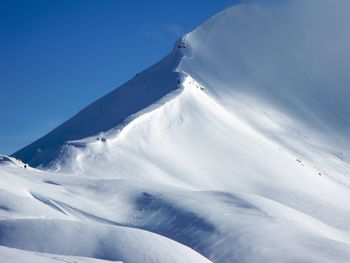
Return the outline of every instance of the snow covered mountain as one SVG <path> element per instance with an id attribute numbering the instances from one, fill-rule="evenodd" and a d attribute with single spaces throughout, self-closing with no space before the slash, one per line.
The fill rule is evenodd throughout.
<path id="1" fill-rule="evenodd" d="M 252 4 L 235 6 L 221 12 L 178 41 L 169 55 L 122 86 L 98 100 L 46 135 L 13 155 L 16 159 L 4 156 L 0 158 L 0 246 L 0 256 L 40 255 L 72 260 L 69 256 L 140 262 L 350 262 L 350 133 L 350 56 L 349 1 L 311 1 L 286 1 L 270 6 Z M 17 159 L 43 169 L 26 168 Z"/>

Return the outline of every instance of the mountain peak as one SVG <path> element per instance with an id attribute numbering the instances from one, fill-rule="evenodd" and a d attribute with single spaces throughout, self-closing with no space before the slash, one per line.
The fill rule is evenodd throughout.
<path id="1" fill-rule="evenodd" d="M 122 259 L 128 262 L 219 262 L 350 262 L 350 202 L 350 106 L 349 102 L 350 35 L 348 10 L 350 6 L 348 1 L 296 1 L 292 0 L 274 6 L 242 5 L 226 9 L 177 41 L 172 52 L 162 60 L 120 87 L 88 106 L 72 118 L 45 136 L 13 155 L 35 166 L 44 165 L 46 172 L 14 166 L 0 166 L 2 189 L 0 203 L 0 213 L 6 218 L 10 216 L 15 220 L 0 220 L 1 244 L 44 252 L 89 256 L 111 260 Z"/>
<path id="2" fill-rule="evenodd" d="M 78 140 L 93 136 L 97 136 L 112 129 L 116 129 L 124 123 L 133 115 L 154 103 L 170 92 L 178 88 L 178 80 L 181 76 L 174 71 L 179 62 L 181 55 L 178 51 L 173 51 L 158 63 L 144 71 L 113 91 L 89 105 L 74 116 L 43 137 L 12 155 L 34 166 L 42 165 L 45 166 L 58 157 L 60 153 L 60 148 L 70 141 Z"/>

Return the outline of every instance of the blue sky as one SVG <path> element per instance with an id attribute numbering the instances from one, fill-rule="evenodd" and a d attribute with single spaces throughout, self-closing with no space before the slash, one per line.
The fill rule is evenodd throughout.
<path id="1" fill-rule="evenodd" d="M 64 121 L 95 100 L 117 87 L 138 72 L 146 68 L 160 59 L 170 51 L 175 40 L 184 33 L 188 32 L 205 20 L 219 11 L 240 1 L 238 0 L 181 0 L 173 1 L 149 0 L 145 1 L 123 0 L 0 0 L 0 108 L 1 112 L 0 131 L 0 154 L 10 154 L 41 136 Z"/>

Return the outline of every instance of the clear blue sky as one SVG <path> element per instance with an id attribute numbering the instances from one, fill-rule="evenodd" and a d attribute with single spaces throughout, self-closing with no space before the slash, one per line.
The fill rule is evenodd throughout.
<path id="1" fill-rule="evenodd" d="M 152 0 L 5 0 L 0 0 L 0 108 L 1 112 L 0 129 L 0 153 L 10 154 L 41 136 L 73 115 L 81 109 L 129 79 L 136 73 L 146 68 L 160 59 L 170 51 L 175 40 L 184 33 L 188 32 L 205 20 L 219 11 L 240 1 L 236 0 L 180 0 L 174 1 Z"/>

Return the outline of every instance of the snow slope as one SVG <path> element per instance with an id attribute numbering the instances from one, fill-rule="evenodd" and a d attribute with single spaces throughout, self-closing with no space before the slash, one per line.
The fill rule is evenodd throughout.
<path id="1" fill-rule="evenodd" d="M 23 161 L 50 170 L 24 169 L 22 163 L 4 156 L 0 164 L 0 245 L 39 252 L 135 262 L 350 262 L 350 106 L 347 101 L 350 94 L 348 69 L 350 65 L 348 17 L 349 2 L 311 1 L 284 1 L 278 5 L 268 6 L 254 4 L 235 6 L 216 15 L 177 42 L 173 51 L 164 59 L 122 86 L 94 103 L 42 138 L 13 155 Z"/>
<path id="2" fill-rule="evenodd" d="M 194 31 L 186 36 L 187 47 L 184 52 L 185 54 L 177 69 L 186 72 L 206 87 L 206 92 L 227 109 L 238 114 L 267 137 L 287 147 L 303 157 L 313 161 L 315 165 L 321 167 L 331 159 L 336 159 L 329 172 L 335 173 L 334 166 L 339 166 L 339 159 L 349 162 L 350 138 L 350 106 L 348 102 L 350 95 L 350 55 L 348 48 L 350 44 L 350 29 L 344 25 L 349 23 L 348 13 L 350 2 L 342 0 L 336 2 L 324 0 L 312 1 L 289 1 L 273 7 L 263 7 L 256 5 L 247 5 L 228 9 L 210 19 Z M 323 158 L 319 152 L 328 153 L 327 158 Z"/>
<path id="3" fill-rule="evenodd" d="M 59 149 L 68 141 L 80 139 L 96 135 L 117 127 L 128 121 L 131 115 L 135 114 L 141 110 L 155 102 L 173 90 L 177 89 L 177 85 L 178 73 L 174 72 L 174 68 L 177 64 L 179 59 L 177 52 L 173 52 L 163 59 L 157 64 L 144 71 L 120 87 L 88 106 L 73 117 L 43 137 L 21 150 L 14 154 L 14 156 L 33 166 L 43 165 L 46 166 L 54 159 L 58 157 L 60 153 Z"/>
<path id="4" fill-rule="evenodd" d="M 20 259 L 26 254 L 36 260 L 35 255 L 46 258 L 56 258 L 65 262 L 69 260 L 81 261 L 75 256 L 88 257 L 85 262 L 100 262 L 92 259 L 103 259 L 113 261 L 119 260 L 125 262 L 211 262 L 202 256 L 185 246 L 162 236 L 136 228 L 128 227 L 124 222 L 131 212 L 127 204 L 120 201 L 113 202 L 113 194 L 101 190 L 108 185 L 112 185 L 117 194 L 123 187 L 118 181 L 88 180 L 82 178 L 44 172 L 35 169 L 27 170 L 17 166 L 0 166 L 1 179 L 0 184 L 0 245 L 20 249 L 38 252 L 41 253 L 28 253 L 12 250 L 0 249 L 0 259 L 2 263 L 9 257 Z M 98 196 L 93 196 L 99 186 Z M 109 204 L 103 205 L 106 200 L 110 200 Z M 115 218 L 107 218 L 114 214 Z M 57 255 L 71 255 L 69 257 Z"/>

